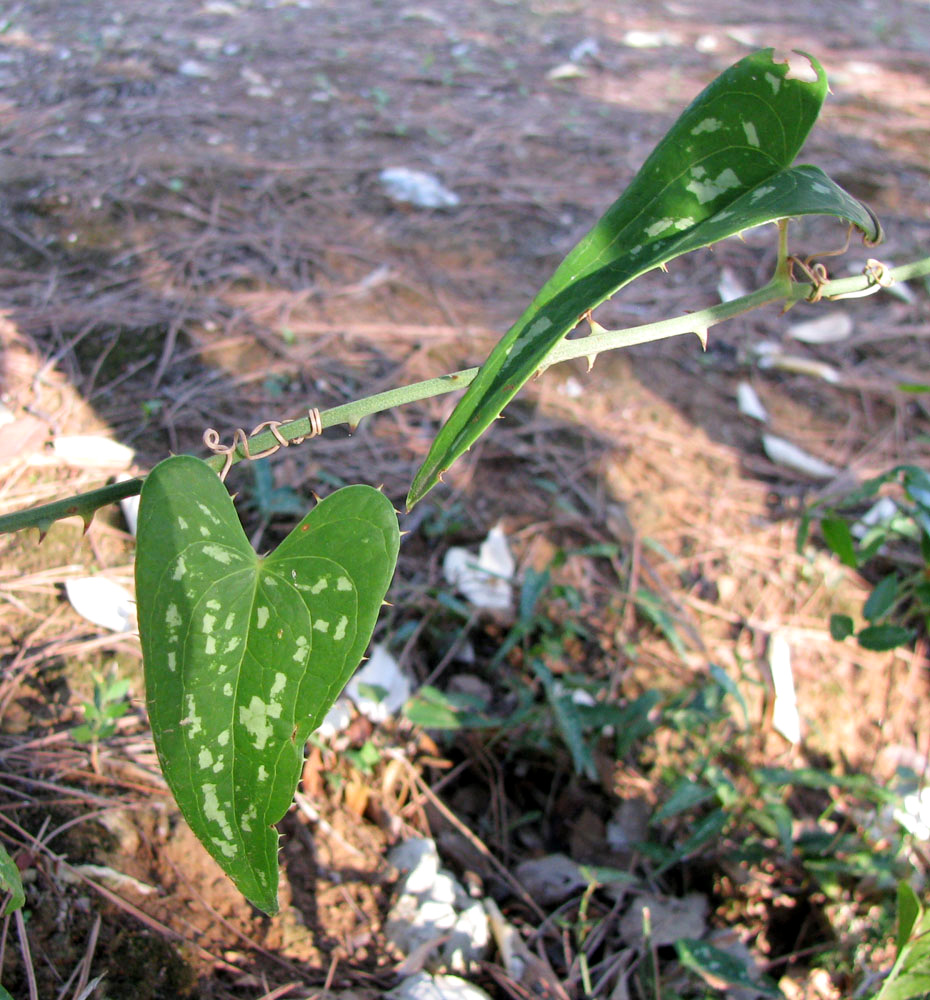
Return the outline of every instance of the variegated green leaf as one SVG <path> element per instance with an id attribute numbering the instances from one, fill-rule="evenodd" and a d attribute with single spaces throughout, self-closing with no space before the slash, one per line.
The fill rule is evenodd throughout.
<path id="1" fill-rule="evenodd" d="M 684 254 L 749 228 L 786 217 L 809 214 L 832 214 L 856 225 L 873 242 L 882 237 L 874 216 L 815 167 L 790 167 L 817 117 L 828 87 L 821 65 L 809 57 L 814 80 L 800 79 L 790 72 L 788 64 L 774 61 L 772 49 L 751 54 L 723 73 L 694 100 L 654 150 L 627 189 L 569 254 L 490 355 L 435 440 L 410 489 L 406 505 L 413 507 L 438 481 L 445 470 L 478 439 L 525 382 L 543 366 L 547 355 L 584 315 L 640 275 Z"/>
<path id="2" fill-rule="evenodd" d="M 231 498 L 213 470 L 195 457 L 177 455 L 162 462 L 150 473 L 143 488 L 139 515 L 136 584 L 149 716 L 161 767 L 185 818 L 203 844 L 251 901 L 268 913 L 277 911 L 278 836 L 274 826 L 291 803 L 299 776 L 305 743 L 353 672 L 366 649 L 395 566 L 399 537 L 396 513 L 383 494 L 367 486 L 349 486 L 324 499 L 268 557 L 258 557 L 243 533 Z"/>
<path id="3" fill-rule="evenodd" d="M 0 914 L 6 916 L 21 908 L 25 901 L 25 895 L 18 867 L 13 859 L 0 843 L 0 900 L 5 893 L 10 895 Z"/>

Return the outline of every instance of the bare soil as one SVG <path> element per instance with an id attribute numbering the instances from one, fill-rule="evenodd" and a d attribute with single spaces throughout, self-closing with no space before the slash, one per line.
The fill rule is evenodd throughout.
<path id="1" fill-rule="evenodd" d="M 4 512 L 102 484 L 109 470 L 68 466 L 51 447 L 63 435 L 105 433 L 136 450 L 131 471 L 142 473 L 169 452 L 200 452 L 204 428 L 231 431 L 478 363 L 565 253 L 617 195 L 684 104 L 725 67 L 755 47 L 810 50 L 828 69 L 833 93 L 801 159 L 818 164 L 879 214 L 888 238 L 877 252 L 856 245 L 830 265 L 836 275 L 861 269 L 869 255 L 903 263 L 930 246 L 930 7 L 908 0 L 834 0 L 814 5 L 681 0 L 632 6 L 592 0 L 430 0 L 422 4 L 311 0 L 35 1 L 7 6 L 0 23 L 0 385 L 12 421 L 0 428 L 0 505 Z M 533 385 L 412 518 L 380 637 L 405 636 L 396 651 L 418 680 L 429 678 L 444 654 L 441 558 L 448 544 L 474 543 L 502 520 L 524 573 L 591 546 L 618 546 L 620 561 L 569 557 L 556 579 L 582 597 L 580 611 L 554 605 L 549 614 L 584 620 L 589 634 L 554 669 L 590 673 L 620 702 L 651 688 L 674 694 L 716 664 L 746 681 L 756 764 L 799 763 L 888 778 L 899 762 L 925 762 L 930 746 L 926 647 L 877 655 L 829 639 L 828 614 L 861 607 L 869 583 L 822 555 L 795 552 L 796 515 L 824 489 L 766 458 L 757 425 L 737 409 L 736 384 L 750 379 L 771 415 L 770 429 L 838 467 L 849 484 L 904 461 L 928 466 L 930 396 L 900 391 L 930 372 L 930 298 L 917 286 L 909 302 L 887 296 L 759 312 L 714 330 L 706 353 L 692 337 L 552 370 Z M 86 535 L 71 521 L 56 524 L 40 547 L 29 534 L 0 538 L 0 837 L 26 873 L 29 956 L 8 919 L 0 935 L 3 983 L 15 998 L 30 996 L 29 966 L 40 997 L 73 996 L 76 982 L 106 974 L 95 998 L 323 996 L 323 989 L 375 995 L 397 983 L 398 960 L 381 932 L 396 875 L 384 859 L 389 846 L 412 832 L 438 837 L 445 863 L 476 877 L 553 966 L 557 989 L 583 995 L 559 933 L 526 908 L 502 873 L 532 855 L 559 850 L 582 862 L 610 863 L 604 823 L 624 799 L 656 801 L 646 770 L 680 749 L 656 744 L 639 760 L 600 760 L 600 782 L 577 779 L 566 751 L 516 733 L 496 744 L 468 735 L 436 741 L 400 720 L 373 735 L 386 754 L 370 775 L 341 754 L 373 736 L 364 720 L 309 761 L 302 785 L 316 816 L 294 810 L 282 823 L 282 914 L 270 920 L 247 905 L 189 834 L 160 779 L 145 720 L 138 641 L 90 627 L 64 601 L 63 580 L 94 572 L 130 584 L 134 543 L 117 511 L 99 514 Z M 398 505 L 451 397 L 367 419 L 351 437 L 342 428 L 274 458 L 275 481 L 308 499 L 343 482 L 382 483 Z M 771 226 L 685 259 L 635 284 L 598 315 L 605 327 L 646 322 L 713 304 L 725 268 L 750 289 L 766 281 L 776 257 Z M 786 920 L 775 891 L 755 912 L 728 912 L 719 874 L 693 866 L 677 888 L 714 897 L 716 926 L 747 930 L 761 953 L 793 970 L 800 996 L 838 997 L 849 984 L 808 960 L 824 917 L 808 900 Z M 132 678 L 133 709 L 96 757 L 70 737 L 98 671 Z M 775 631 L 789 639 L 806 739 L 794 749 L 772 730 L 764 648 Z M 377 176 L 391 165 L 430 171 L 460 196 L 459 206 L 436 212 L 393 203 Z M 837 369 L 839 384 L 756 366 L 752 351 L 764 339 Z M 843 342 L 813 346 L 786 339 L 788 323 L 845 309 L 854 329 Z M 264 549 L 286 533 L 289 520 L 254 510 L 254 473 L 237 466 L 228 481 L 253 508 L 243 516 Z M 631 607 L 638 584 L 659 595 L 685 641 L 678 651 Z M 475 616 L 466 627 L 481 674 L 509 625 Z M 798 254 L 823 252 L 844 242 L 839 229 L 820 223 L 795 228 Z M 473 976 L 496 995 L 522 996 L 491 960 Z M 511 678 L 485 677 L 505 705 L 522 666 L 508 661 Z M 576 77 L 551 75 L 587 39 Z M 603 932 L 620 953 L 619 916 L 607 907 Z"/>

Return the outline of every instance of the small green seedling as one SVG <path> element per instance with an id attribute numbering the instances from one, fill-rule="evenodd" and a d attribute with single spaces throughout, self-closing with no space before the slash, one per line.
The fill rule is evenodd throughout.
<path id="1" fill-rule="evenodd" d="M 854 619 L 849 614 L 832 614 L 829 627 L 832 637 L 839 642 L 853 636 L 861 647 L 873 651 L 885 651 L 911 643 L 920 631 L 930 632 L 930 474 L 917 466 L 900 465 L 868 481 L 844 497 L 820 502 L 805 514 L 798 535 L 798 550 L 806 545 L 811 524 L 817 522 L 824 542 L 843 564 L 869 575 L 875 581 L 861 611 L 865 624 L 857 629 Z M 894 498 L 883 494 L 885 487 L 897 487 L 899 495 Z M 870 502 L 871 506 L 863 516 L 862 507 Z"/>
<path id="2" fill-rule="evenodd" d="M 71 729 L 71 735 L 77 742 L 91 745 L 91 762 L 95 772 L 99 772 L 99 744 L 113 736 L 117 730 L 117 721 L 125 715 L 130 707 L 127 697 L 130 685 L 129 680 L 116 678 L 114 673 L 107 679 L 98 675 L 94 677 L 94 688 L 92 701 L 83 701 L 82 706 L 85 722 Z"/>

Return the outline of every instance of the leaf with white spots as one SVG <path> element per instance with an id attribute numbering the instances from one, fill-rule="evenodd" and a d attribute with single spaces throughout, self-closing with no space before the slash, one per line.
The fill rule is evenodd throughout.
<path id="1" fill-rule="evenodd" d="M 725 71 L 695 99 L 656 147 L 626 190 L 568 255 L 489 356 L 435 440 L 412 485 L 407 500 L 408 510 L 436 485 L 445 470 L 477 440 L 529 378 L 544 366 L 547 355 L 583 317 L 631 281 L 679 256 L 758 225 L 794 216 L 816 214 L 834 215 L 858 227 L 873 243 L 881 239 L 881 228 L 870 211 L 846 193 L 816 167 L 791 165 L 818 115 L 828 88 L 825 73 L 816 61 L 810 58 L 810 79 L 800 79 L 787 63 L 776 62 L 770 49 L 753 53 Z"/>
<path id="2" fill-rule="evenodd" d="M 249 900 L 269 914 L 277 910 L 278 835 L 274 827 L 290 805 L 300 773 L 305 742 L 351 676 L 366 649 L 395 566 L 399 536 L 396 514 L 387 497 L 367 486 L 349 486 L 324 499 L 269 556 L 258 557 L 247 540 L 228 492 L 208 465 L 190 456 L 175 456 L 157 465 L 144 482 L 139 516 L 136 586 L 149 716 L 161 767 L 183 814 L 200 840 Z"/>

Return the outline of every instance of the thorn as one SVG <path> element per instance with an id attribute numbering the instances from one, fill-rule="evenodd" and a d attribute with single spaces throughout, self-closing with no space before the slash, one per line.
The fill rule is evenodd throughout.
<path id="1" fill-rule="evenodd" d="M 441 483 L 444 482 L 443 477 L 443 475 L 446 470 L 440 470 L 437 474 L 437 481 Z"/>
<path id="2" fill-rule="evenodd" d="M 597 322 L 588 314 L 589 331 L 589 335 L 601 334 L 608 331 L 603 326 Z"/>
<path id="3" fill-rule="evenodd" d="M 400 516 L 406 512 L 397 508 L 392 506 L 392 507 L 394 511 L 397 516 Z"/>
<path id="4" fill-rule="evenodd" d="M 659 269 L 664 273 L 669 273 L 668 270 L 667 264 L 664 262 L 659 265 Z"/>
<path id="5" fill-rule="evenodd" d="M 82 534 L 86 536 L 90 528 L 94 518 L 95 511 L 88 514 L 82 515 L 83 525 L 84 525 Z"/>
<path id="6" fill-rule="evenodd" d="M 598 356 L 597 354 L 586 355 L 587 369 L 587 373 L 591 372 L 594 366 L 594 364 Z"/>
<path id="7" fill-rule="evenodd" d="M 696 329 L 693 331 L 696 335 L 702 344 L 702 348 L 706 351 L 707 348 L 708 332 L 706 328 L 702 329 Z"/>
<path id="8" fill-rule="evenodd" d="M 51 527 L 54 522 L 51 520 L 44 520 L 36 523 L 36 526 L 39 532 L 39 544 L 43 541 L 47 535 Z"/>
<path id="9" fill-rule="evenodd" d="M 357 430 L 359 425 L 359 421 L 348 422 L 348 431 L 350 435 L 354 434 Z"/>
<path id="10" fill-rule="evenodd" d="M 322 500 L 322 499 L 315 491 L 311 491 L 311 494 L 317 504 L 319 504 Z"/>
<path id="11" fill-rule="evenodd" d="M 405 534 L 406 535 L 408 535 L 411 533 L 408 531 L 402 531 L 398 532 L 398 538 L 403 538 Z"/>
<path id="12" fill-rule="evenodd" d="M 394 605 L 390 602 L 383 600 L 381 603 L 382 606 L 393 607 Z"/>
<path id="13" fill-rule="evenodd" d="M 384 483 L 381 483 L 380 485 L 375 488 L 379 492 L 383 492 L 384 487 Z"/>

